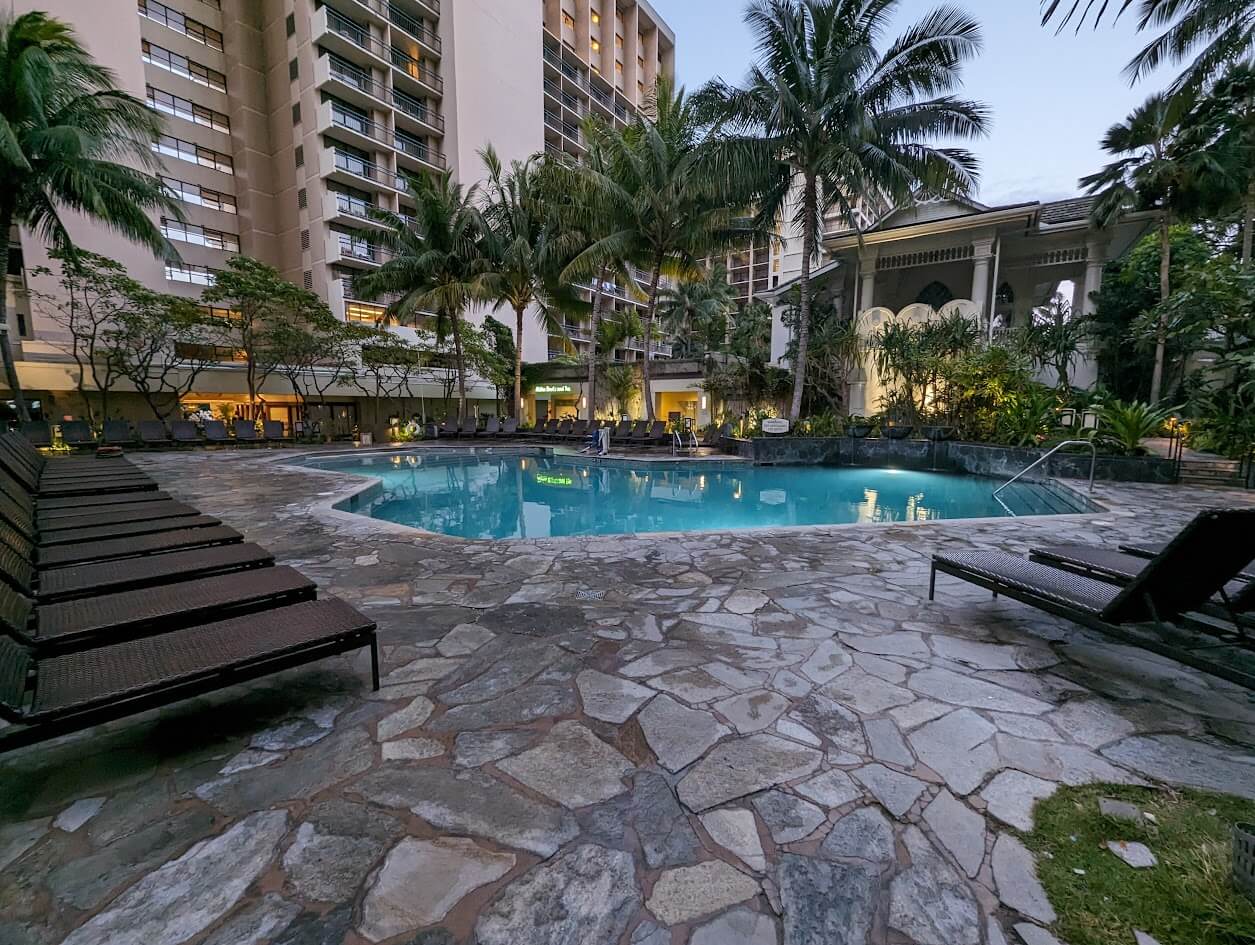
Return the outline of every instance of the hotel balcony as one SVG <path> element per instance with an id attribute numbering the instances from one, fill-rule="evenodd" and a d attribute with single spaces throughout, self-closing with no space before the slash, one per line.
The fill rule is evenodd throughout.
<path id="1" fill-rule="evenodd" d="M 352 195 L 331 191 L 325 191 L 323 199 L 323 217 L 325 221 L 358 226 L 363 225 L 375 227 L 382 227 L 386 225 L 371 219 L 370 211 L 375 205 Z"/>
<path id="2" fill-rule="evenodd" d="M 551 101 L 564 107 L 581 118 L 588 114 L 588 107 L 587 102 L 560 87 L 558 83 L 549 78 L 544 78 L 544 89 L 545 93 Z"/>
<path id="3" fill-rule="evenodd" d="M 324 0 L 327 4 L 337 8 L 346 15 L 352 17 L 359 17 L 364 16 L 377 26 L 384 27 L 388 22 L 388 5 L 382 0 Z"/>
<path id="4" fill-rule="evenodd" d="M 381 40 L 373 36 L 368 29 L 328 7 L 323 7 L 315 11 L 312 24 L 313 38 L 320 46 L 337 54 L 349 61 L 367 67 L 386 68 L 389 62 L 388 49 Z"/>
<path id="5" fill-rule="evenodd" d="M 328 264 L 348 266 L 358 268 L 373 268 L 388 260 L 391 256 L 382 246 L 368 238 L 368 234 L 361 232 L 348 233 L 331 231 L 326 236 L 326 260 Z"/>
<path id="6" fill-rule="evenodd" d="M 387 16 L 392 25 L 417 41 L 429 52 L 436 56 L 440 56 L 442 51 L 442 44 L 439 36 L 419 19 L 406 13 L 394 3 L 389 5 Z"/>
<path id="7" fill-rule="evenodd" d="M 572 122 L 565 121 L 556 113 L 546 108 L 545 113 L 545 123 L 548 128 L 561 135 L 580 148 L 583 148 L 582 132 L 580 126 Z"/>
<path id="8" fill-rule="evenodd" d="M 370 119 L 366 119 L 350 111 L 339 108 L 332 102 L 324 102 L 319 105 L 318 115 L 319 121 L 318 128 L 320 133 L 329 133 L 335 138 L 353 146 L 368 150 L 390 145 L 391 137 L 385 127 Z"/>
<path id="9" fill-rule="evenodd" d="M 326 90 L 334 96 L 359 107 L 366 109 L 392 108 L 392 97 L 390 91 L 364 71 L 333 61 L 329 55 L 321 55 L 315 61 L 315 85 Z"/>
<path id="10" fill-rule="evenodd" d="M 320 171 L 323 177 L 361 189 L 382 190 L 395 190 L 395 176 L 390 170 L 375 163 L 363 160 L 357 156 L 328 146 L 322 150 Z"/>
<path id="11" fill-rule="evenodd" d="M 403 92 L 393 90 L 394 119 L 398 127 L 420 134 L 430 134 L 443 135 L 446 122 L 433 103 L 407 95 Z"/>
<path id="12" fill-rule="evenodd" d="M 427 15 L 436 18 L 440 16 L 440 0 L 412 0 L 412 5 L 421 10 Z M 400 8 L 400 4 L 393 2 L 388 6 Z"/>
<path id="13" fill-rule="evenodd" d="M 398 155 L 398 171 L 412 170 L 417 172 L 426 171 L 443 171 L 446 166 L 446 159 L 444 154 L 420 142 L 407 139 L 400 136 L 396 136 L 393 143 Z"/>
<path id="14" fill-rule="evenodd" d="M 672 355 L 673 347 L 670 343 L 654 342 L 649 343 L 649 352 L 651 356 L 660 356 L 669 359 Z M 621 347 L 628 350 L 643 352 L 646 350 L 644 340 L 639 338 L 630 338 L 622 343 Z"/>
<path id="15" fill-rule="evenodd" d="M 393 66 L 394 83 L 400 77 L 402 86 L 408 86 L 412 94 L 441 96 L 443 92 L 443 81 L 434 67 L 422 62 L 395 46 L 390 49 L 390 59 Z"/>

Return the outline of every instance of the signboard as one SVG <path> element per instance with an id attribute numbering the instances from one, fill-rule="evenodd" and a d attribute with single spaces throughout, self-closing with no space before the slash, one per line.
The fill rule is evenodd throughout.
<path id="1" fill-rule="evenodd" d="M 573 389 L 571 384 L 543 384 L 535 387 L 535 394 L 539 395 L 565 393 L 572 393 Z"/>
<path id="2" fill-rule="evenodd" d="M 762 431 L 766 434 L 775 434 L 775 435 L 788 433 L 790 428 L 790 421 L 782 418 L 767 418 L 762 420 Z"/>
<path id="3" fill-rule="evenodd" d="M 573 477 L 567 476 L 543 473 L 537 473 L 535 479 L 538 484 L 552 486 L 569 487 L 575 484 Z"/>

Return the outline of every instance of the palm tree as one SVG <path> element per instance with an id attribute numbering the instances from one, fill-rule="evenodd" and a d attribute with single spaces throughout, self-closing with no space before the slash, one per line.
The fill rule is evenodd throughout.
<path id="1" fill-rule="evenodd" d="M 380 235 L 381 242 L 394 254 L 376 270 L 358 279 L 355 287 L 368 298 L 394 293 L 399 297 L 387 306 L 387 314 L 402 323 L 413 324 L 429 312 L 436 315 L 436 336 L 441 339 L 451 335 L 453 340 L 460 416 L 466 416 L 466 366 L 462 337 L 463 322 L 467 308 L 482 297 L 481 279 L 489 267 L 483 252 L 487 225 L 479 209 L 477 187 L 466 189 L 453 181 L 450 170 L 435 176 L 405 176 L 407 190 L 417 209 L 412 219 L 390 211 L 371 209 L 371 217 L 386 226 Z"/>
<path id="2" fill-rule="evenodd" d="M 1194 193 L 1192 186 L 1196 168 L 1195 161 L 1203 159 L 1201 154 L 1178 152 L 1171 147 L 1177 134 L 1183 100 L 1162 92 L 1151 96 L 1123 121 L 1112 126 L 1102 141 L 1103 150 L 1117 158 L 1098 172 L 1079 181 L 1089 194 L 1098 195 L 1090 215 L 1097 225 L 1105 227 L 1129 210 L 1159 210 L 1158 229 L 1160 244 L 1160 302 L 1170 295 L 1171 233 L 1175 215 L 1187 206 Z M 1161 318 L 1156 331 L 1156 345 L 1149 400 L 1155 404 L 1161 398 L 1167 335 L 1167 320 Z"/>
<path id="3" fill-rule="evenodd" d="M 966 195 L 975 187 L 977 160 L 966 150 L 933 145 L 941 137 L 973 138 L 984 134 L 988 123 L 984 106 L 948 94 L 960 85 L 961 66 L 982 48 L 978 23 L 954 7 L 941 7 L 929 13 L 886 46 L 881 43 L 903 0 L 754 0 L 744 17 L 756 39 L 758 59 L 740 88 L 715 78 L 699 95 L 704 111 L 722 124 L 727 172 L 732 179 L 756 179 L 760 222 L 771 227 L 799 190 L 792 222 L 802 238 L 801 309 L 796 324 L 796 359 L 790 419 L 799 419 L 804 391 L 813 290 L 809 278 L 818 254 L 826 220 L 834 213 L 850 230 L 860 230 L 860 208 L 907 200 L 919 187 L 938 195 Z"/>
<path id="4" fill-rule="evenodd" d="M 666 331 L 677 338 L 683 355 L 690 356 L 717 348 L 725 343 L 729 317 L 736 307 L 736 292 L 727 281 L 725 268 L 719 266 L 697 278 L 683 280 L 661 291 L 659 301 L 660 314 Z"/>
<path id="5" fill-rule="evenodd" d="M 560 289 L 555 286 L 555 267 L 563 257 L 569 258 L 576 242 L 575 235 L 558 227 L 552 214 L 547 213 L 542 199 L 536 160 L 513 161 L 507 174 L 494 149 L 490 146 L 480 152 L 488 175 L 484 216 L 487 226 L 484 248 L 488 269 L 479 278 L 478 293 L 499 305 L 507 305 L 515 314 L 515 347 L 513 416 L 522 417 L 522 381 L 524 316 L 529 308 L 535 307 L 537 316 L 550 334 L 562 333 Z"/>
<path id="6" fill-rule="evenodd" d="M 694 103 L 665 79 L 655 89 L 646 108 L 649 117 L 639 116 L 622 132 L 594 122 L 586 125 L 586 134 L 603 158 L 603 168 L 580 165 L 579 185 L 582 203 L 616 224 L 616 228 L 592 242 L 573 262 L 572 269 L 592 270 L 628 259 L 644 266 L 648 274 L 645 332 L 646 356 L 642 364 L 642 385 L 648 420 L 654 419 L 648 346 L 654 335 L 662 276 L 677 278 L 699 272 L 699 260 L 709 253 L 752 238 L 756 231 L 736 213 L 737 194 L 712 170 L 710 145 Z"/>
<path id="7" fill-rule="evenodd" d="M 117 88 L 113 72 L 95 63 L 67 25 L 38 11 L 15 17 L 0 13 L 0 232 L 7 248 L 11 226 L 16 223 L 30 230 L 72 259 L 75 250 L 59 212 L 66 209 L 86 215 L 129 240 L 148 246 L 158 255 L 176 256 L 149 215 L 155 209 L 182 220 L 182 214 L 156 177 L 146 172 L 160 166 L 150 147 L 161 126 L 159 117 L 142 102 Z M 29 420 L 9 341 L 5 294 L 0 291 L 0 358 L 20 420 Z"/>
<path id="8" fill-rule="evenodd" d="M 1126 65 L 1125 73 L 1133 83 L 1165 62 L 1182 63 L 1195 54 L 1193 60 L 1173 85 L 1173 92 L 1197 91 L 1227 67 L 1248 58 L 1255 47 L 1255 0 L 1049 0 L 1043 6 L 1043 24 L 1055 20 L 1060 30 L 1075 20 L 1078 32 L 1088 20 L 1096 28 L 1110 11 L 1114 20 L 1136 6 L 1136 25 L 1139 32 L 1154 28 L 1163 30 Z"/>

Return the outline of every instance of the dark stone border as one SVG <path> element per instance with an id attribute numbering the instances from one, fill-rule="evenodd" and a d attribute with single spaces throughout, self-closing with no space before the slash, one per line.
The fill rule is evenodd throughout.
<path id="1" fill-rule="evenodd" d="M 998 478 L 1011 478 L 1044 454 L 1046 450 L 954 441 L 935 442 L 914 439 L 841 437 L 759 437 L 750 439 L 724 438 L 724 449 L 759 464 L 866 466 L 959 472 Z M 1177 467 L 1174 461 L 1158 457 L 1128 457 L 1099 455 L 1094 478 L 1105 481 L 1167 484 L 1176 483 Z M 1058 453 L 1040 468 L 1044 476 L 1085 479 L 1089 476 L 1090 458 L 1089 453 Z"/>

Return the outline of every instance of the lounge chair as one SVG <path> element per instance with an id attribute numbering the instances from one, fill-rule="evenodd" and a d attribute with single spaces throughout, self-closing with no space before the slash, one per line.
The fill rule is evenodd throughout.
<path id="1" fill-rule="evenodd" d="M 542 424 L 538 424 L 528 435 L 532 437 L 543 439 L 555 435 L 561 422 L 556 419 L 549 419 Z"/>
<path id="2" fill-rule="evenodd" d="M 582 441 L 588 434 L 589 421 L 580 419 L 573 421 L 570 430 L 560 439 L 574 441 Z"/>
<path id="3" fill-rule="evenodd" d="M 574 424 L 573 419 L 565 419 L 558 422 L 557 426 L 553 433 L 545 433 L 544 438 L 550 440 L 563 440 L 569 435 Z"/>
<path id="4" fill-rule="evenodd" d="M 98 444 L 88 422 L 79 420 L 65 421 L 60 424 L 62 443 L 71 448 L 93 448 Z"/>
<path id="5" fill-rule="evenodd" d="M 236 444 L 252 444 L 256 445 L 264 442 L 263 438 L 258 434 L 256 422 L 252 420 L 236 419 L 233 424 Z"/>
<path id="6" fill-rule="evenodd" d="M 0 458 L 0 490 L 15 498 L 18 491 L 37 497 L 38 502 L 48 498 L 79 498 L 98 500 L 109 494 L 156 490 L 156 484 L 149 478 L 136 476 L 114 477 L 91 477 L 80 479 L 66 479 L 49 482 L 42 481 L 32 486 L 15 478 L 11 474 L 14 470 Z"/>
<path id="7" fill-rule="evenodd" d="M 1174 622 L 1188 612 L 1200 610 L 1243 571 L 1255 555 L 1255 509 L 1212 510 L 1201 513 L 1123 587 L 999 551 L 982 551 L 933 555 L 929 597 L 933 600 L 937 573 L 947 574 L 1094 629 L 1131 644 L 1140 646 L 1245 686 L 1255 685 L 1255 675 L 1202 657 L 1170 642 Z M 1130 627 L 1139 624 L 1153 625 L 1149 634 Z"/>
<path id="8" fill-rule="evenodd" d="M 167 431 L 163 422 L 155 420 L 139 421 L 138 427 L 139 439 L 142 445 L 149 447 L 163 447 L 173 445 L 173 441 Z"/>
<path id="9" fill-rule="evenodd" d="M 633 445 L 644 445 L 648 438 L 649 432 L 649 422 L 645 419 L 636 421 L 628 438 L 628 442 Z"/>
<path id="10" fill-rule="evenodd" d="M 519 435 L 519 421 L 517 417 L 510 417 L 505 420 L 499 435 L 505 437 L 515 437 Z"/>
<path id="11" fill-rule="evenodd" d="M 50 425 L 44 421 L 28 421 L 21 424 L 20 432 L 34 447 L 52 447 L 52 433 Z"/>
<path id="12" fill-rule="evenodd" d="M 134 521 L 148 521 L 191 517 L 201 514 L 193 507 L 180 502 L 166 501 L 125 505 L 103 511 L 75 509 L 54 510 L 37 516 L 34 523 L 42 531 L 92 527 L 97 525 L 122 524 Z"/>
<path id="13" fill-rule="evenodd" d="M 498 436 L 501 432 L 501 424 L 499 418 L 495 415 L 490 415 L 486 420 L 484 429 L 476 432 L 476 437 L 493 437 Z"/>
<path id="14" fill-rule="evenodd" d="M 374 623 L 342 600 L 330 599 L 302 602 L 257 614 L 249 614 L 77 653 L 40 658 L 8 636 L 0 636 L 0 713 L 15 724 L 0 732 L 0 749 L 9 750 L 135 713 L 363 647 L 371 648 L 373 688 L 378 689 L 378 655 Z"/>
<path id="15" fill-rule="evenodd" d="M 204 437 L 206 443 L 214 445 L 224 445 L 232 442 L 224 422 L 220 420 L 205 420 L 203 426 Z"/>
<path id="16" fill-rule="evenodd" d="M 631 434 L 633 423 L 629 420 L 620 420 L 611 432 L 611 436 L 612 442 L 618 440 L 627 440 Z"/>
<path id="17" fill-rule="evenodd" d="M 41 454 L 20 435 L 8 434 L 0 438 L 0 465 L 13 477 L 33 490 L 38 484 L 89 479 L 149 478 L 125 458 L 63 457 L 51 460 Z"/>
<path id="18" fill-rule="evenodd" d="M 194 527 L 132 537 L 83 542 L 40 549 L 38 555 L 38 565 L 41 569 L 54 568 L 94 561 L 137 557 L 197 547 L 242 543 L 244 537 L 235 530 L 226 526 L 217 525 L 205 527 Z"/>
<path id="19" fill-rule="evenodd" d="M 194 422 L 185 420 L 172 421 L 171 428 L 171 438 L 176 445 L 200 445 L 203 439 Z"/>
<path id="20" fill-rule="evenodd" d="M 105 540 L 152 535 L 181 530 L 205 528 L 221 525 L 221 521 L 211 516 L 199 514 L 174 518 L 149 518 L 125 522 L 111 521 L 106 524 L 42 529 L 39 536 L 38 547 L 42 549 L 65 545 L 82 543 L 89 550 L 92 543 Z"/>
<path id="21" fill-rule="evenodd" d="M 459 418 L 456 412 L 450 412 L 440 426 L 440 436 L 447 437 L 455 437 L 459 435 L 460 429 Z"/>
<path id="22" fill-rule="evenodd" d="M 173 630 L 245 612 L 316 598 L 316 584 L 290 567 L 273 567 L 220 575 L 65 602 L 39 605 L 0 582 L 0 627 L 39 654 L 76 650 Z"/>
<path id="23" fill-rule="evenodd" d="M 134 445 L 136 439 L 134 430 L 130 422 L 125 420 L 107 420 L 103 422 L 102 443 L 111 446 L 125 446 Z"/>
<path id="24" fill-rule="evenodd" d="M 667 422 L 662 420 L 656 420 L 651 425 L 645 440 L 645 445 L 665 445 L 671 442 L 671 436 L 667 430 Z"/>
<path id="25" fill-rule="evenodd" d="M 285 428 L 283 422 L 278 420 L 263 420 L 263 433 L 267 442 L 283 444 L 293 442 L 293 437 L 285 433 Z"/>
<path id="26" fill-rule="evenodd" d="M 459 438 L 464 437 L 468 437 L 472 438 L 476 436 L 478 429 L 478 417 L 473 414 L 462 419 L 460 426 L 457 431 L 456 436 Z"/>
<path id="27" fill-rule="evenodd" d="M 101 512 L 124 506 L 131 506 L 142 503 L 171 501 L 171 496 L 164 491 L 136 489 L 128 492 L 112 493 L 90 496 L 57 496 L 41 497 L 37 504 L 37 514 L 41 515 L 70 509 L 77 512 Z"/>

